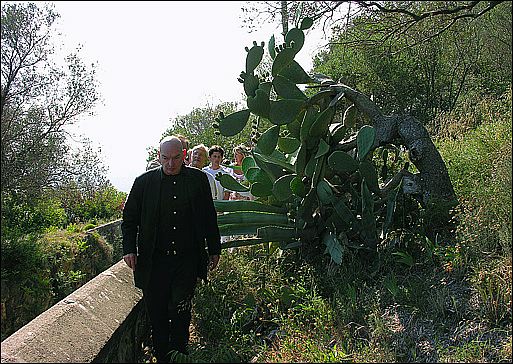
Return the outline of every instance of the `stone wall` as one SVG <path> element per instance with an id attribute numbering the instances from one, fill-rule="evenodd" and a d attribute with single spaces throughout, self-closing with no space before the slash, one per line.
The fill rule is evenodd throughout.
<path id="1" fill-rule="evenodd" d="M 41 314 L 3 341 L 1 345 L 1 362 L 32 362 L 37 363 L 50 362 L 54 363 L 119 362 L 136 362 L 141 357 L 142 343 L 149 338 L 149 327 L 143 306 L 142 292 L 133 285 L 133 273 L 121 259 L 120 261 Z"/>
<path id="2" fill-rule="evenodd" d="M 122 240 L 121 225 L 122 219 L 118 219 L 91 229 L 90 229 L 85 232 L 89 234 L 95 231 L 104 237 L 113 247 L 113 257 L 115 261 L 122 258 Z"/>

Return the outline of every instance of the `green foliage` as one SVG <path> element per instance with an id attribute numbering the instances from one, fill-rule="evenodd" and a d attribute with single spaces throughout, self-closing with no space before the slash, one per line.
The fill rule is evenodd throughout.
<path id="1" fill-rule="evenodd" d="M 7 239 L 15 240 L 25 235 L 42 232 L 47 228 L 52 226 L 63 227 L 67 221 L 65 211 L 61 206 L 59 200 L 54 198 L 40 198 L 25 202 L 16 196 L 5 196 L 2 200 L 2 240 Z"/>
<path id="2" fill-rule="evenodd" d="M 82 226 L 72 225 L 65 229 L 49 228 L 46 232 L 40 235 L 27 235 L 14 239 L 2 238 L 2 263 L 2 340 L 41 313 L 113 264 L 113 247 L 102 237 L 96 233 L 86 235 Z"/>
<path id="3" fill-rule="evenodd" d="M 118 190 L 110 184 L 96 190 L 96 191 L 88 195 L 76 190 L 63 189 L 57 193 L 64 206 L 69 222 L 86 222 L 96 220 L 110 221 L 121 217 L 123 205 L 126 199 L 126 193 Z"/>
<path id="4" fill-rule="evenodd" d="M 469 247 L 469 254 L 479 256 L 479 252 L 486 251 L 496 254 L 511 254 L 511 211 L 512 207 L 511 182 L 511 172 L 512 168 L 511 149 L 512 130 L 511 117 L 511 90 L 496 102 L 486 99 L 478 104 L 483 113 L 488 113 L 490 119 L 474 129 L 454 138 L 450 136 L 441 138 L 439 142 L 441 153 L 447 161 L 449 174 L 454 182 L 455 191 L 460 197 L 461 210 L 458 214 L 459 223 L 457 232 Z M 472 121 L 465 119 L 473 114 L 455 115 L 452 121 L 456 126 L 467 125 Z"/>
<path id="5" fill-rule="evenodd" d="M 314 61 L 314 72 L 320 72 L 373 96 L 376 102 L 386 114 L 408 112 L 424 124 L 428 125 L 441 112 L 452 110 L 467 93 L 474 92 L 480 95 L 491 93 L 498 95 L 506 91 L 511 79 L 511 3 L 504 2 L 475 22 L 460 22 L 451 26 L 448 30 L 433 38 L 427 35 L 432 32 L 433 23 L 427 21 L 418 23 L 407 32 L 394 32 L 395 36 L 384 38 L 384 31 L 389 31 L 398 23 L 402 21 L 399 14 L 381 13 L 370 15 L 366 13 L 353 17 L 346 28 L 340 28 L 333 33 L 329 49 L 316 55 Z M 446 6 L 444 2 L 428 2 L 420 5 L 412 3 L 408 5 L 427 11 Z"/>

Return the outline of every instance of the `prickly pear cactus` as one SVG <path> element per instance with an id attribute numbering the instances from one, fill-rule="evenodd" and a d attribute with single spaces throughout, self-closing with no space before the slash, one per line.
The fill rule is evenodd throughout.
<path id="1" fill-rule="evenodd" d="M 273 61 L 270 79 L 262 79 L 254 73 L 263 57 L 265 45 L 254 42 L 252 48 L 247 48 L 246 66 L 239 79 L 247 97 L 247 108 L 226 116 L 220 114 L 213 126 L 224 136 L 229 137 L 241 132 L 253 113 L 257 121 L 254 125 L 255 146 L 251 154 L 244 159 L 242 167 L 248 182 L 247 188 L 256 197 L 257 201 L 216 201 L 216 211 L 225 213 L 219 215 L 219 224 L 222 235 L 230 236 L 250 231 L 253 238 L 231 240 L 223 246 L 230 247 L 262 243 L 277 243 L 283 249 L 314 244 L 324 244 L 326 251 L 338 265 L 348 244 L 374 250 L 378 242 L 377 230 L 385 233 L 390 224 L 397 193 L 388 195 L 386 201 L 386 218 L 377 219 L 377 204 L 382 198 L 377 173 L 373 161 L 375 131 L 371 125 L 363 125 L 359 130 L 355 130 L 358 111 L 352 103 L 346 108 L 343 94 L 336 95 L 313 84 L 313 80 L 294 59 L 303 46 L 305 39 L 304 31 L 312 25 L 312 19 L 304 18 L 300 27 L 290 29 L 282 45 L 276 46 L 274 36 L 270 39 L 267 49 Z M 339 143 L 350 136 L 351 132 L 356 133 L 356 145 L 353 151 L 339 151 Z M 224 175 L 221 184 L 227 188 L 246 190 L 242 185 L 233 183 L 228 175 Z M 300 86 L 306 84 L 319 91 L 311 96 L 307 96 Z M 265 130 L 257 130 L 264 118 L 272 126 Z M 235 207 L 239 209 L 238 215 L 232 215 Z M 270 207 L 282 210 L 271 212 Z"/>

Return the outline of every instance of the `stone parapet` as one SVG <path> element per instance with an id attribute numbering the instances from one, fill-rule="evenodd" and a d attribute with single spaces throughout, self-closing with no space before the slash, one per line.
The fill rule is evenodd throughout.
<path id="1" fill-rule="evenodd" d="M 38 316 L 6 339 L 1 344 L 1 362 L 66 363 L 109 362 L 136 362 L 141 352 L 141 343 L 149 337 L 149 327 L 143 306 L 142 291 L 135 287 L 133 281 L 133 273 L 123 260 L 115 264 Z"/>

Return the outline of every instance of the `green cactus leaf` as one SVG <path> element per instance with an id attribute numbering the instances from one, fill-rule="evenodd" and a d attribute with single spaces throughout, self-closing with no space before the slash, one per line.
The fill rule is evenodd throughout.
<path id="1" fill-rule="evenodd" d="M 313 24 L 313 20 L 311 18 L 307 17 L 303 18 L 302 20 L 299 28 L 302 30 L 306 30 L 310 28 Z"/>
<path id="2" fill-rule="evenodd" d="M 325 155 L 325 154 L 329 152 L 329 145 L 321 138 L 319 142 L 319 144 L 315 158 L 318 158 Z"/>
<path id="3" fill-rule="evenodd" d="M 322 156 L 318 158 L 313 158 L 317 160 L 317 161 L 312 179 L 312 186 L 315 186 L 318 182 L 321 177 L 321 173 L 323 173 L 326 158 L 324 154 L 323 156 Z"/>
<path id="4" fill-rule="evenodd" d="M 295 49 L 289 48 L 285 48 L 277 54 L 276 55 L 273 62 L 271 72 L 272 76 L 274 77 L 277 75 L 293 62 L 295 55 L 296 54 Z"/>
<path id="5" fill-rule="evenodd" d="M 289 197 L 293 195 L 293 191 L 291 190 L 290 183 L 292 179 L 297 175 L 293 174 L 288 174 L 281 177 L 274 182 L 273 187 L 273 193 L 276 198 L 280 201 L 286 201 Z"/>
<path id="6" fill-rule="evenodd" d="M 347 128 L 342 124 L 344 123 L 332 123 L 329 128 L 331 137 L 331 144 L 336 144 L 343 140 L 347 132 Z"/>
<path id="7" fill-rule="evenodd" d="M 225 188 L 231 191 L 242 192 L 248 192 L 249 188 L 241 184 L 230 175 L 225 173 L 219 175 L 216 175 L 216 179 L 220 181 L 221 185 Z"/>
<path id="8" fill-rule="evenodd" d="M 256 235 L 258 228 L 262 226 L 261 224 L 242 224 L 236 223 L 238 224 L 226 224 L 218 225 L 220 236 L 244 235 Z"/>
<path id="9" fill-rule="evenodd" d="M 253 155 L 257 164 L 269 177 L 272 183 L 277 179 L 283 175 L 286 174 L 281 166 L 275 163 L 269 159 L 269 157 L 255 151 L 253 151 Z M 287 162 L 282 162 L 285 163 Z M 272 184 L 271 187 L 272 189 Z"/>
<path id="10" fill-rule="evenodd" d="M 306 110 L 302 110 L 296 117 L 293 121 L 285 125 L 290 134 L 289 136 L 295 138 L 299 141 L 300 135 L 301 120 L 303 119 L 303 115 L 305 111 Z"/>
<path id="11" fill-rule="evenodd" d="M 316 93 L 309 98 L 307 102 L 309 106 L 317 105 L 326 104 L 331 100 L 333 96 L 336 96 L 336 91 L 333 89 L 326 89 L 328 90 L 323 90 Z"/>
<path id="12" fill-rule="evenodd" d="M 401 178 L 401 181 L 397 187 L 390 191 L 387 197 L 386 208 L 386 215 L 385 220 L 383 224 L 381 236 L 382 239 L 385 239 L 388 231 L 392 223 L 393 216 L 395 211 L 397 196 L 402 187 L 403 180 Z"/>
<path id="13" fill-rule="evenodd" d="M 307 194 L 307 195 L 302 201 L 297 211 L 297 216 L 303 220 L 308 223 L 313 221 L 313 212 L 317 206 L 316 195 L 316 191 L 312 188 Z"/>
<path id="14" fill-rule="evenodd" d="M 247 96 L 251 96 L 254 97 L 257 89 L 258 89 L 260 82 L 258 78 L 255 75 L 251 74 L 246 74 L 243 81 L 243 87 L 245 92 Z"/>
<path id="15" fill-rule="evenodd" d="M 301 144 L 299 140 L 295 138 L 287 137 L 280 137 L 278 140 L 278 148 L 285 153 L 289 154 L 294 152 L 299 148 Z"/>
<path id="16" fill-rule="evenodd" d="M 312 178 L 314 174 L 316 166 L 318 160 L 317 160 L 313 155 L 307 163 L 305 168 L 304 173 L 307 177 Z"/>
<path id="17" fill-rule="evenodd" d="M 367 186 L 365 179 L 363 179 L 361 185 L 362 207 L 362 212 L 361 229 L 360 234 L 366 243 L 367 247 L 374 249 L 377 245 L 377 241 L 376 220 L 374 214 L 374 201 L 370 192 Z"/>
<path id="18" fill-rule="evenodd" d="M 264 225 L 271 224 L 283 226 L 289 225 L 289 220 L 287 215 L 274 213 L 265 212 L 249 211 L 239 211 L 237 212 L 228 212 L 221 214 L 217 215 L 217 221 L 219 225 L 228 224 L 260 224 Z"/>
<path id="19" fill-rule="evenodd" d="M 273 124 L 278 125 L 284 125 L 289 123 L 293 121 L 304 106 L 304 102 L 300 100 L 286 99 L 275 101 L 270 101 L 270 110 L 269 119 Z"/>
<path id="20" fill-rule="evenodd" d="M 313 124 L 317 118 L 319 114 L 319 112 L 313 107 L 308 107 L 305 113 L 301 124 L 300 133 L 300 141 L 304 143 L 307 139 L 309 135 L 310 129 Z"/>
<path id="21" fill-rule="evenodd" d="M 313 83 L 313 80 L 295 60 L 292 60 L 292 62 L 278 72 L 279 75 L 284 77 L 296 84 L 302 84 Z"/>
<path id="22" fill-rule="evenodd" d="M 285 36 L 285 42 L 288 47 L 292 47 L 294 50 L 296 54 L 301 50 L 304 44 L 305 38 L 304 32 L 300 29 L 296 28 L 293 28 L 289 30 Z"/>
<path id="23" fill-rule="evenodd" d="M 237 134 L 244 129 L 248 121 L 250 113 L 249 109 L 244 109 L 246 110 L 241 110 L 233 113 L 223 118 L 216 119 L 219 124 L 219 129 L 220 133 L 224 136 L 233 136 Z"/>
<path id="24" fill-rule="evenodd" d="M 293 177 L 290 183 L 290 189 L 292 190 L 293 194 L 302 198 L 306 197 L 306 189 L 300 177 L 294 174 L 293 173 Z"/>
<path id="25" fill-rule="evenodd" d="M 275 164 L 278 168 L 283 169 L 289 172 L 294 173 L 296 168 L 289 163 L 288 163 L 287 159 L 282 153 L 275 149 L 270 155 L 266 155 L 262 154 L 257 151 L 253 152 L 256 159 L 257 163 L 262 162 L 265 164 Z M 263 169 L 263 166 L 258 165 Z"/>
<path id="26" fill-rule="evenodd" d="M 329 130 L 329 126 L 335 114 L 335 107 L 328 107 L 322 112 L 318 116 L 310 128 L 309 137 L 324 137 Z"/>
<path id="27" fill-rule="evenodd" d="M 359 161 L 363 161 L 369 152 L 372 148 L 374 144 L 375 136 L 375 128 L 369 125 L 365 125 L 360 128 L 357 134 L 357 157 Z"/>
<path id="28" fill-rule="evenodd" d="M 329 185 L 325 180 L 321 180 L 317 185 L 316 191 L 320 202 L 325 205 L 331 203 L 333 198 L 333 193 L 330 186 Z"/>
<path id="29" fill-rule="evenodd" d="M 289 99 L 306 100 L 307 98 L 303 92 L 296 86 L 296 84 L 284 77 L 279 75 L 274 77 L 272 83 L 276 94 L 285 99 Z"/>
<path id="30" fill-rule="evenodd" d="M 231 212 L 246 211 L 267 212 L 271 212 L 276 213 L 283 214 L 287 213 L 288 209 L 284 206 L 283 207 L 271 205 L 264 203 L 256 201 L 248 200 L 214 200 L 214 205 L 217 212 Z"/>
<path id="31" fill-rule="evenodd" d="M 365 179 L 367 183 L 369 190 L 377 194 L 378 195 L 382 195 L 379 187 L 377 174 L 376 169 L 372 162 L 367 160 L 365 160 L 359 163 L 359 170 L 361 177 Z"/>
<path id="32" fill-rule="evenodd" d="M 258 45 L 257 45 L 255 41 L 254 44 L 250 50 L 249 48 L 249 50 L 246 57 L 246 74 L 253 74 L 253 73 L 255 69 L 260 63 L 262 59 L 264 52 L 264 51 L 263 47 Z"/>
<path id="33" fill-rule="evenodd" d="M 264 226 L 257 229 L 257 237 L 269 241 L 286 241 L 290 240 L 297 239 L 296 232 L 295 228 L 288 227 L 272 226 Z"/>
<path id="34" fill-rule="evenodd" d="M 269 55 L 270 55 L 272 59 L 274 59 L 276 55 L 275 46 L 275 39 L 274 35 L 272 35 L 268 43 L 268 47 Z"/>
<path id="35" fill-rule="evenodd" d="M 246 155 L 242 161 L 242 165 L 241 165 L 243 173 L 246 175 L 250 167 L 256 167 L 256 163 L 253 157 L 249 155 L 247 157 Z"/>
<path id="36" fill-rule="evenodd" d="M 255 183 L 257 182 L 270 185 L 272 188 L 272 183 L 273 183 L 267 173 L 260 168 L 258 167 L 251 167 L 253 168 L 249 168 L 245 176 L 250 183 Z"/>
<path id="37" fill-rule="evenodd" d="M 326 250 L 329 254 L 334 262 L 339 265 L 342 263 L 343 251 L 342 245 L 341 245 L 336 236 L 332 232 L 328 231 L 323 235 L 322 240 L 326 246 Z"/>
<path id="38" fill-rule="evenodd" d="M 355 125 L 356 121 L 357 110 L 356 105 L 352 104 L 345 110 L 343 118 L 343 125 L 348 129 L 352 128 Z"/>
<path id="39" fill-rule="evenodd" d="M 255 166 L 253 167 L 249 167 L 244 173 L 245 176 L 247 180 L 251 183 L 252 183 L 256 182 L 257 176 L 260 173 L 264 173 L 259 167 Z"/>
<path id="40" fill-rule="evenodd" d="M 269 94 L 267 93 L 259 87 L 255 92 L 255 96 L 247 96 L 247 105 L 250 111 L 254 114 L 262 117 L 267 119 L 269 118 L 270 106 Z"/>
<path id="41" fill-rule="evenodd" d="M 341 197 L 337 199 L 334 199 L 332 202 L 335 210 L 340 219 L 350 226 L 355 226 L 359 223 L 358 222 L 352 211 L 351 211 Z"/>
<path id="42" fill-rule="evenodd" d="M 260 137 L 258 141 L 256 146 L 261 153 L 266 155 L 270 155 L 276 148 L 279 136 L 280 126 L 278 125 L 274 125 L 267 129 Z"/>
<path id="43" fill-rule="evenodd" d="M 302 176 L 304 175 L 304 171 L 307 163 L 307 148 L 305 143 L 302 143 L 298 152 L 295 162 L 295 172 L 298 176 Z"/>
<path id="44" fill-rule="evenodd" d="M 332 169 L 337 173 L 346 173 L 350 174 L 354 172 L 358 169 L 359 165 L 357 161 L 348 154 L 342 151 L 334 151 L 328 158 L 328 166 Z"/>
<path id="45" fill-rule="evenodd" d="M 253 196 L 258 197 L 266 197 L 272 195 L 272 184 L 267 184 L 259 182 L 256 182 L 251 185 L 251 187 L 250 191 Z"/>

